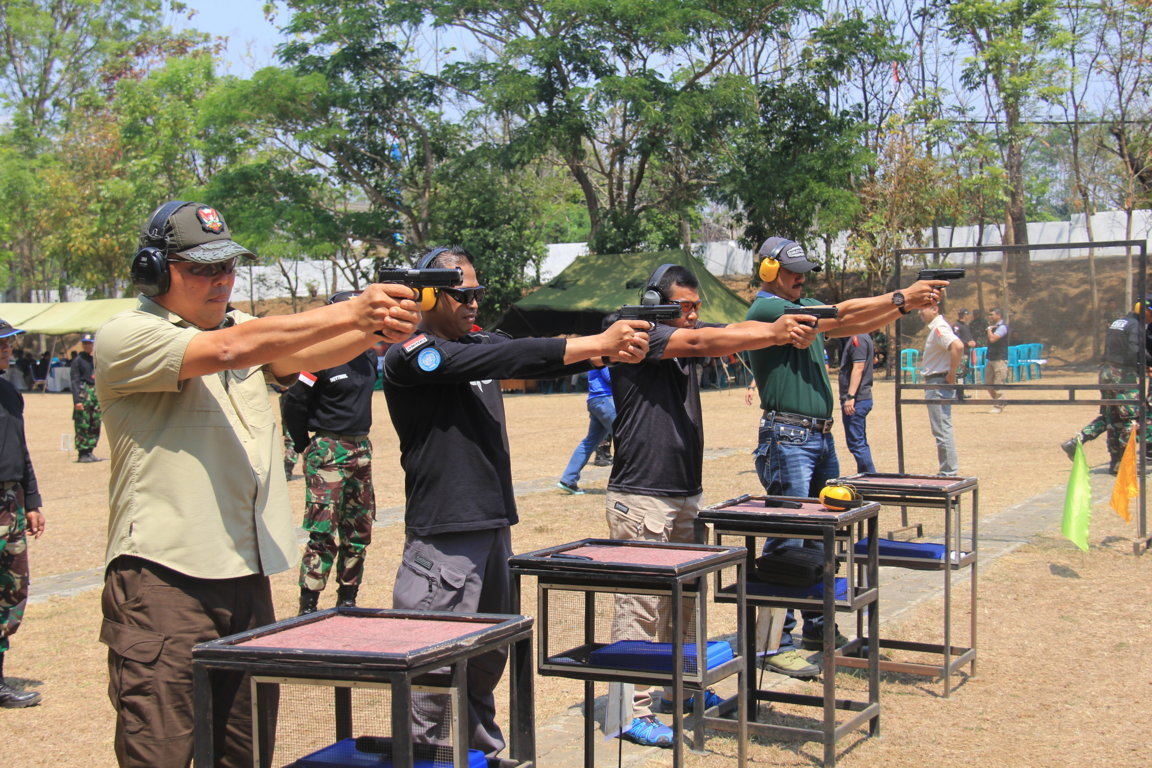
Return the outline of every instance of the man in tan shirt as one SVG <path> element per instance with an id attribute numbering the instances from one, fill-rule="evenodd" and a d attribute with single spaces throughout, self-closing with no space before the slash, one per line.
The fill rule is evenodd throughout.
<path id="1" fill-rule="evenodd" d="M 263 374 L 286 382 L 300 371 L 337 366 L 374 345 L 377 330 L 394 342 L 409 337 L 418 319 L 408 287 L 375 284 L 352 300 L 296 314 L 256 319 L 228 307 L 238 258 L 253 255 L 234 241 L 220 213 L 205 205 L 175 200 L 157 209 L 145 224 L 132 267 L 132 280 L 141 294 L 137 308 L 111 318 L 100 331 L 95 379 L 111 447 L 110 507 L 101 639 L 109 648 L 110 697 L 117 713 L 115 748 L 120 766 L 187 766 L 193 750 L 191 650 L 195 644 L 274 622 L 268 575 L 291 567 L 298 555 L 281 461 L 281 440 Z M 213 726 L 217 766 L 252 766 L 251 703 L 246 675 L 216 675 L 213 691 L 216 716 Z"/>

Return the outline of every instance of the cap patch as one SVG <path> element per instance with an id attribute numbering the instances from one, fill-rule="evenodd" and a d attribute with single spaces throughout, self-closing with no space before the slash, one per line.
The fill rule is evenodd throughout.
<path id="1" fill-rule="evenodd" d="M 224 228 L 224 223 L 222 218 L 218 212 L 212 207 L 204 206 L 196 209 L 196 215 L 201 224 L 201 227 L 206 231 L 215 234 L 220 234 Z"/>

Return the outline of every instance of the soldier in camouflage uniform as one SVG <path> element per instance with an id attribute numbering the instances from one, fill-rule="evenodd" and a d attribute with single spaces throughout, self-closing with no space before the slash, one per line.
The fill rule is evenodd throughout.
<path id="1" fill-rule="evenodd" d="M 370 545 L 375 514 L 375 501 L 371 470 L 371 443 L 368 436 L 372 423 L 371 402 L 376 376 L 377 356 L 372 348 L 345 364 L 317 372 L 304 372 L 283 397 L 282 412 L 285 428 L 303 457 L 306 486 L 306 510 L 302 527 L 310 534 L 300 563 L 300 615 L 314 611 L 335 563 L 338 606 L 354 606 L 363 576 L 366 549 Z M 344 294 L 336 294 L 329 302 L 340 301 Z"/>
<path id="2" fill-rule="evenodd" d="M 1133 312 L 1112 322 L 1106 332 L 1104 353 L 1099 375 L 1100 392 L 1103 398 L 1131 401 L 1131 404 L 1101 406 L 1098 415 L 1075 435 L 1061 446 L 1070 458 L 1074 458 L 1076 445 L 1105 434 L 1110 458 L 1109 473 L 1116 474 L 1125 448 L 1139 415 L 1138 397 L 1139 367 L 1141 363 L 1141 344 L 1147 344 L 1147 337 L 1142 333 L 1139 313 L 1143 312 L 1146 326 L 1152 319 L 1149 298 L 1142 302 L 1137 302 Z"/>
<path id="3" fill-rule="evenodd" d="M 18 690 L 6 684 L 3 674 L 4 658 L 10 646 L 9 638 L 16 633 L 21 623 L 28 595 L 29 569 L 27 550 L 27 533 L 39 539 L 45 526 L 37 483 L 26 445 L 23 421 L 23 398 L 7 380 L 0 378 L 0 407 L 6 412 L 0 420 L 0 543 L 0 708 L 21 708 L 39 704 L 40 692 Z M 11 354 L 11 337 L 23 332 L 0 319 L 0 372 L 7 370 Z"/>
<path id="4" fill-rule="evenodd" d="M 100 437 L 101 414 L 95 388 L 93 351 L 94 345 L 94 337 L 86 334 L 81 340 L 82 350 L 71 363 L 70 369 L 71 387 L 74 406 L 73 416 L 74 426 L 74 441 L 80 463 L 88 463 L 100 461 L 92 454 Z"/>

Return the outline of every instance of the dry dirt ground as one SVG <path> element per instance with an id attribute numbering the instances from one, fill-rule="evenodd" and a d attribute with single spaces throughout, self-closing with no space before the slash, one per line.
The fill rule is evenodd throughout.
<path id="1" fill-rule="evenodd" d="M 1152 732 L 1152 657 L 1149 652 L 1152 556 L 1133 556 L 1134 528 L 1100 503 L 1094 508 L 1090 551 L 1084 554 L 1059 536 L 1057 515 L 1038 523 L 1034 542 L 981 567 L 979 673 L 944 700 L 935 686 L 914 678 L 886 676 L 882 685 L 882 736 L 874 739 L 849 737 L 841 742 L 840 766 L 859 766 L 1148 766 L 1147 734 Z M 25 710 L 0 710 L 0 737 L 6 768 L 100 768 L 113 765 L 111 709 L 105 694 L 104 648 L 98 643 L 99 589 L 34 601 L 5 663 L 12 682 L 43 692 L 43 705 Z M 514 530 L 514 550 L 525 551 L 582 537 L 606 535 L 602 504 L 606 470 L 587 468 L 582 482 L 589 494 L 573 498 L 554 489 L 555 480 L 587 424 L 583 395 L 508 395 L 509 432 L 522 521 Z M 103 563 L 108 463 L 78 465 L 66 437 L 71 427 L 68 395 L 36 394 L 26 396 L 30 443 L 45 499 L 47 534 L 31 544 L 34 594 L 52 575 L 97 575 Z M 1000 416 L 975 405 L 954 410 L 962 472 L 980 479 L 982 520 L 992 522 L 1000 511 L 1066 483 L 1070 465 L 1057 445 L 1095 413 L 1091 406 L 1011 406 Z M 704 394 L 708 459 L 705 463 L 705 504 L 759 490 L 751 460 L 757 415 L 737 389 Z M 403 500 L 397 453 L 382 397 L 377 395 L 375 476 L 382 520 L 396 514 Z M 387 607 L 403 528 L 394 521 L 376 529 L 361 605 Z M 896 471 L 893 387 L 880 381 L 868 431 L 880 471 Z M 819 744 L 751 739 L 749 754 L 752 765 L 810 766 L 820 764 Z M 922 406 L 904 406 L 908 473 L 934 472 L 935 452 Z M 581 695 L 578 682 L 537 678 L 537 723 L 570 711 Z M 939 630 L 941 605 L 937 598 L 908 613 L 887 635 L 914 639 Z M 709 738 L 710 755 L 688 755 L 688 766 L 734 766 L 735 741 L 719 734 Z M 295 573 L 273 578 L 279 616 L 292 615 L 296 599 Z M 669 753 L 629 748 L 628 764 L 668 765 Z M 1086 450 L 1092 466 L 1107 461 L 1102 439 Z M 302 511 L 303 483 L 298 474 L 291 484 L 296 516 Z M 851 462 L 837 427 L 842 462 Z M 859 682 L 842 674 L 847 690 Z M 335 601 L 330 589 L 320 605 Z M 108 455 L 103 441 L 96 454 Z"/>

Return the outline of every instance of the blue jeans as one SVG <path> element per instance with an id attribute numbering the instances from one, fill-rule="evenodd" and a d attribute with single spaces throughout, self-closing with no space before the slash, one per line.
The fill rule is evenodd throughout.
<path id="1" fill-rule="evenodd" d="M 831 433 L 819 433 L 803 427 L 774 422 L 762 416 L 758 438 L 759 445 L 754 455 L 757 474 L 767 494 L 771 496 L 817 497 L 827 481 L 840 476 L 839 464 Z M 802 611 L 805 637 L 820 638 L 823 632 L 823 612 L 816 611 Z M 793 611 L 789 610 L 786 615 L 778 653 L 794 650 L 795 644 L 792 635 L 796 622 Z M 770 539 L 765 542 L 764 553 L 769 553 L 784 545 L 799 545 L 822 550 L 822 543 L 809 539 Z"/>
<path id="2" fill-rule="evenodd" d="M 855 402 L 854 414 L 850 415 L 842 411 L 846 445 L 856 461 L 856 469 L 858 473 L 872 473 L 876 472 L 866 434 L 866 419 L 873 406 L 873 401 L 869 399 Z"/>
<path id="3" fill-rule="evenodd" d="M 929 404 L 927 408 L 931 430 L 936 442 L 939 466 L 939 474 L 951 476 L 958 475 L 958 459 L 951 418 L 951 403 L 954 399 L 954 391 L 950 389 L 925 389 L 925 399 L 943 401 L 940 405 Z M 927 383 L 945 383 L 945 376 L 931 376 L 926 378 Z"/>
<path id="4" fill-rule="evenodd" d="M 561 477 L 561 482 L 571 486 L 578 486 L 581 471 L 591 455 L 609 433 L 616 415 L 612 397 L 599 397 L 586 402 L 590 421 L 587 435 L 576 447 Z"/>

